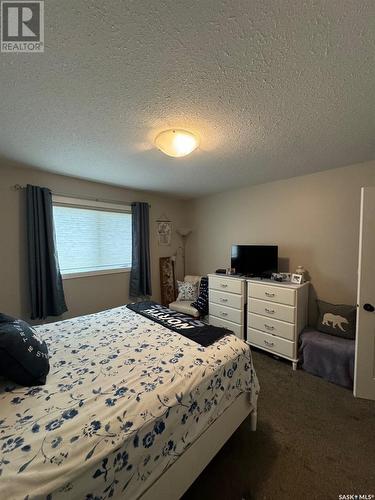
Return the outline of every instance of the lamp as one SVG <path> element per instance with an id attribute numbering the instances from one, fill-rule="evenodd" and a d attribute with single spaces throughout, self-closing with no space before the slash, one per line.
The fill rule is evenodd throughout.
<path id="1" fill-rule="evenodd" d="M 158 134 L 155 139 L 155 145 L 165 154 L 172 157 L 182 157 L 187 155 L 194 151 L 199 145 L 199 140 L 197 136 L 188 131 L 180 129 L 169 129 Z"/>
<path id="2" fill-rule="evenodd" d="M 176 228 L 176 232 L 181 236 L 183 244 L 181 248 L 182 248 L 183 268 L 183 276 L 185 277 L 186 264 L 185 259 L 185 255 L 186 241 L 187 237 L 191 234 L 192 230 L 186 227 Z"/>

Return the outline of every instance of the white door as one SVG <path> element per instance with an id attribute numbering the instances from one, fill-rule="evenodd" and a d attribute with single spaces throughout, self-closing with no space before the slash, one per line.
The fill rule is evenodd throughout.
<path id="1" fill-rule="evenodd" d="M 357 304 L 357 329 L 354 386 L 354 395 L 358 397 L 375 400 L 375 187 L 362 188 L 361 197 L 360 233 L 359 250 L 358 285 Z"/>

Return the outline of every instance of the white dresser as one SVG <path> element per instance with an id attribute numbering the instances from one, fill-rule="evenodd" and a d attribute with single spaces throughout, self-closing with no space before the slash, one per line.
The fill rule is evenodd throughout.
<path id="1" fill-rule="evenodd" d="M 208 274 L 209 282 L 209 323 L 216 326 L 221 326 L 233 331 L 241 339 L 245 339 L 245 323 L 246 289 L 246 279 L 224 275 Z"/>
<path id="2" fill-rule="evenodd" d="M 247 341 L 252 345 L 292 361 L 294 371 L 297 367 L 298 355 L 298 338 L 300 333 L 307 324 L 307 315 L 309 282 L 298 285 L 287 283 L 280 283 L 268 280 L 251 280 L 247 281 L 247 300 L 248 304 L 247 321 Z"/>

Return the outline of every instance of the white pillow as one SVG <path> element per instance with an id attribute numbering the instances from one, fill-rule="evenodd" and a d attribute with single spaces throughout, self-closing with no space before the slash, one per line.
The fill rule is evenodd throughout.
<path id="1" fill-rule="evenodd" d="M 177 300 L 180 301 L 184 300 L 189 301 L 194 301 L 197 299 L 198 293 L 198 289 L 199 283 L 184 282 L 178 281 L 177 280 L 178 290 L 178 295 Z"/>

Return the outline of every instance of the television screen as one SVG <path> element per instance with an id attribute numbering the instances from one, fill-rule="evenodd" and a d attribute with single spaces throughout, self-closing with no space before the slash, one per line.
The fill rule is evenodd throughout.
<path id="1" fill-rule="evenodd" d="M 272 273 L 278 272 L 278 246 L 274 245 L 233 245 L 231 252 L 231 267 L 235 269 L 235 273 L 252 277 L 259 277 L 270 278 Z"/>

